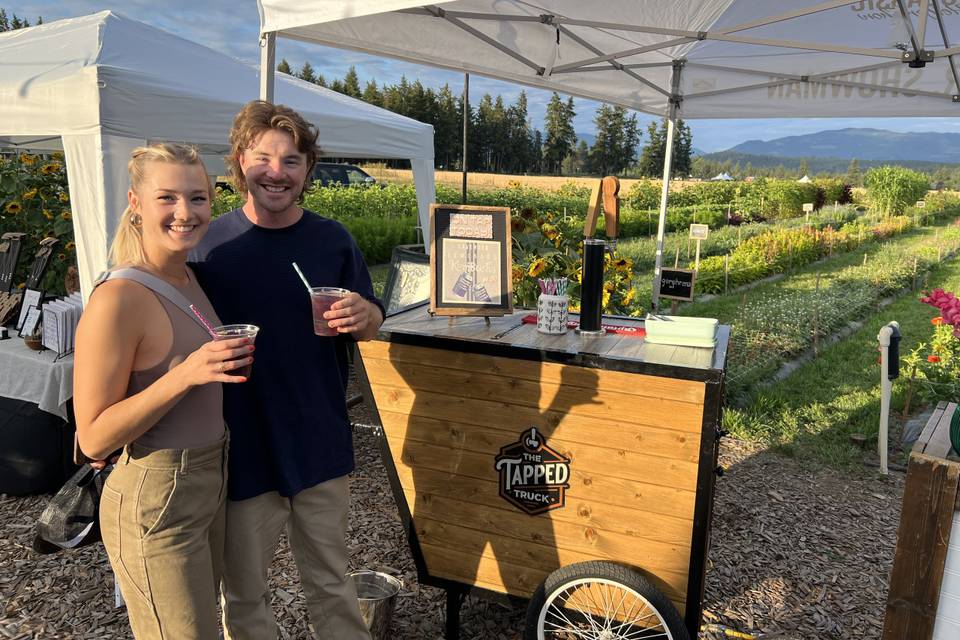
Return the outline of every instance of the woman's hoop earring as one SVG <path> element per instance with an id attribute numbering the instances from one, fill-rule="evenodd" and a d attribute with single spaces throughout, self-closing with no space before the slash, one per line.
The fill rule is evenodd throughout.
<path id="1" fill-rule="evenodd" d="M 140 214 L 135 212 L 130 215 L 130 221 L 133 226 L 140 226 L 142 223 L 142 218 Z"/>

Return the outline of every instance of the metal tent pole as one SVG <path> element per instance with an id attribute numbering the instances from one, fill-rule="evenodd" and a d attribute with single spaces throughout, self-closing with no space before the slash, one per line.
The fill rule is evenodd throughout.
<path id="1" fill-rule="evenodd" d="M 659 311 L 659 301 L 666 217 L 669 187 L 672 166 L 674 139 L 677 115 L 681 98 L 679 94 L 680 75 L 684 61 L 678 60 L 673 63 L 672 85 L 671 96 L 669 100 L 668 125 L 661 196 L 658 225 L 652 305 L 655 312 Z"/>
<path id="2" fill-rule="evenodd" d="M 260 91 L 259 95 L 260 99 L 269 102 L 274 102 L 275 64 L 276 32 L 269 32 L 261 35 L 260 44 L 261 49 L 260 56 Z"/>
<path id="3" fill-rule="evenodd" d="M 467 192 L 468 170 L 467 162 L 468 154 L 468 131 L 469 109 L 469 73 L 464 73 L 464 79 L 463 102 L 462 129 L 462 190 L 461 203 L 466 205 L 467 197 Z"/>

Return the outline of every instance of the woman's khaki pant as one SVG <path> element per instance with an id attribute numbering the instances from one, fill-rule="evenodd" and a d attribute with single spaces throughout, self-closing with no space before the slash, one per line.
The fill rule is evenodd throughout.
<path id="1" fill-rule="evenodd" d="M 170 449 L 151 449 L 133 444 L 126 447 L 104 487 L 100 505 L 100 520 L 104 545 L 126 604 L 132 630 L 137 640 L 216 640 L 218 636 L 217 599 L 222 567 L 226 482 L 226 457 L 227 439 L 226 434 L 221 442 L 207 447 L 182 450 Z"/>

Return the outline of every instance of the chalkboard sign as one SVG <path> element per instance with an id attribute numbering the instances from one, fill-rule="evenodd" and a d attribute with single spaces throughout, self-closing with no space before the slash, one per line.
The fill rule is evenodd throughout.
<path id="1" fill-rule="evenodd" d="M 695 271 L 691 270 L 677 269 L 669 269 L 663 268 L 661 272 L 660 288 L 659 297 L 680 300 L 693 301 L 694 295 Z"/>
<path id="2" fill-rule="evenodd" d="M 464 316 L 497 316 L 511 314 L 513 309 L 510 209 L 506 207 L 490 207 L 466 205 L 444 205 L 432 204 L 430 211 L 430 312 L 437 315 Z"/>

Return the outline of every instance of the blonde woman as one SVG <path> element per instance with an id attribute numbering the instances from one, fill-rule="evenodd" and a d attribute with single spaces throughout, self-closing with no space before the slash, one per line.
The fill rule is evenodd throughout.
<path id="1" fill-rule="evenodd" d="M 222 412 L 222 383 L 243 383 L 247 379 L 230 373 L 252 362 L 253 345 L 243 339 L 212 341 L 188 308 L 193 303 L 212 324 L 220 322 L 186 261 L 188 252 L 194 248 L 207 230 L 211 216 L 210 187 L 202 161 L 194 147 L 160 144 L 134 150 L 128 166 L 130 179 L 129 206 L 122 217 L 111 251 L 112 272 L 94 289 L 78 327 L 75 356 L 74 399 L 79 446 L 86 456 L 100 461 L 122 446 L 122 452 L 105 486 L 100 505 L 100 522 L 104 544 L 127 607 L 131 626 L 136 639 L 212 640 L 218 637 L 217 594 L 222 562 L 227 437 Z"/>

